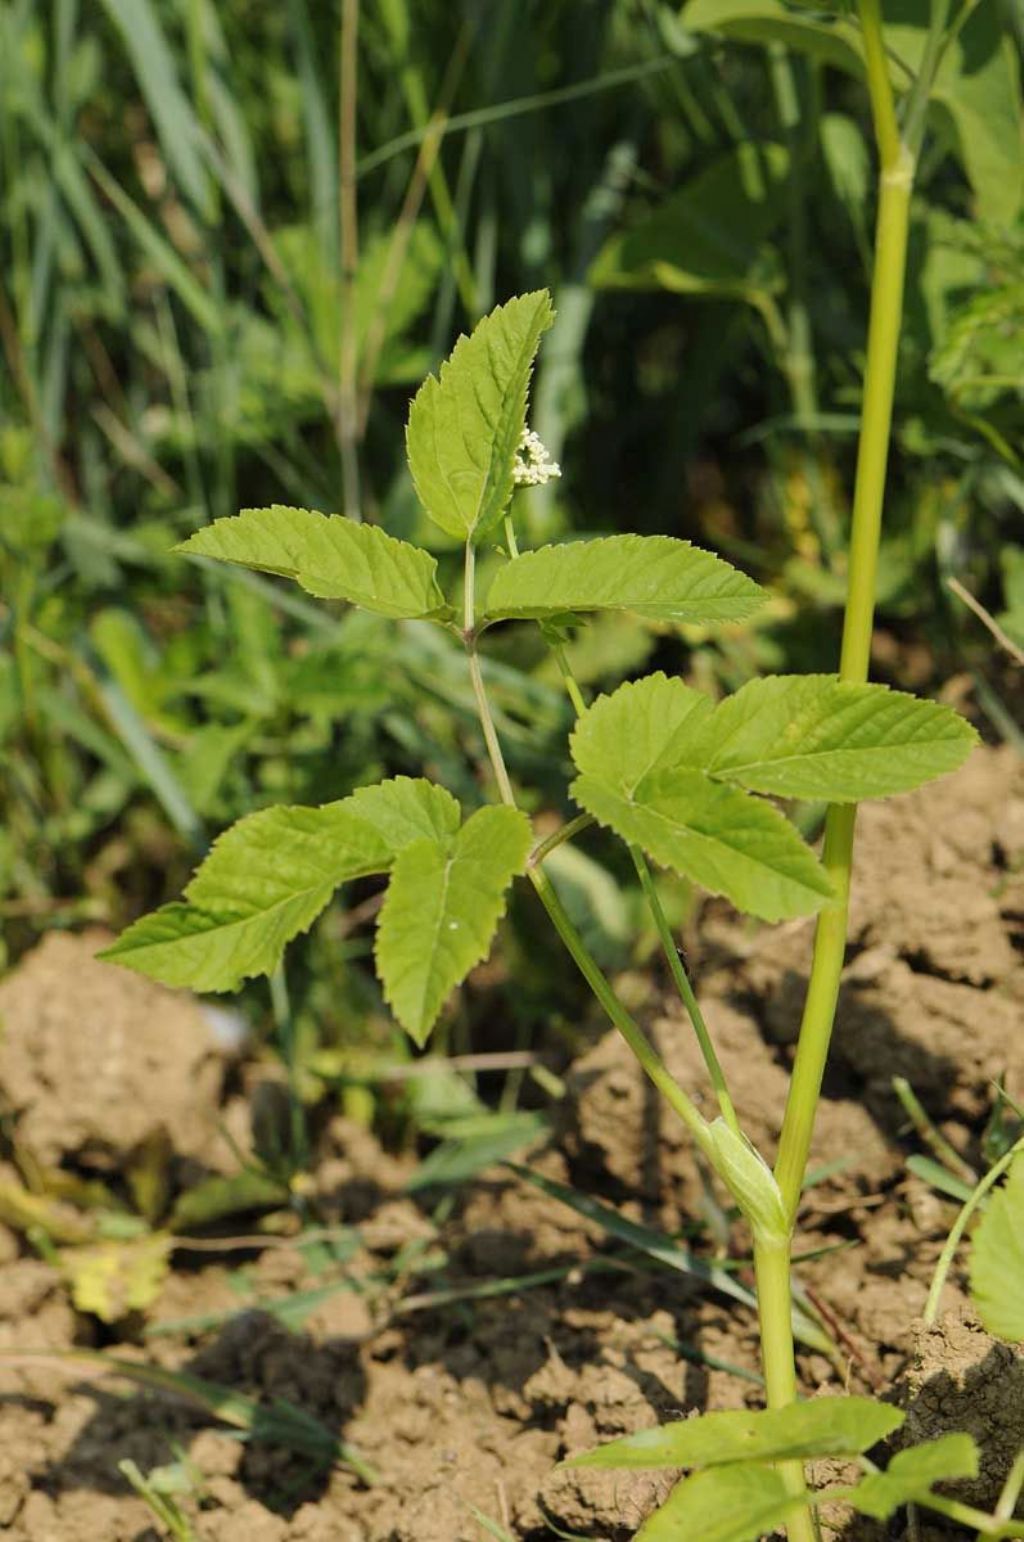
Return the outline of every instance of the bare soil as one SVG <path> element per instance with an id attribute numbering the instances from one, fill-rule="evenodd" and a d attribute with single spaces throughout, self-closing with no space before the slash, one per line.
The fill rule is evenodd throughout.
<path id="1" fill-rule="evenodd" d="M 555 1464 L 571 1451 L 696 1410 L 757 1405 L 757 1341 L 753 1315 L 679 1275 L 592 1268 L 610 1249 L 599 1228 L 501 1167 L 485 1173 L 447 1202 L 404 1192 L 414 1161 L 385 1152 L 362 1127 L 335 1117 L 322 1132 L 306 1202 L 327 1235 L 349 1239 L 344 1258 L 269 1235 L 242 1249 L 181 1247 L 155 1302 L 111 1326 L 73 1308 L 58 1256 L 0 1224 L 0 1526 L 17 1542 L 151 1542 L 162 1533 L 117 1468 L 126 1457 L 145 1471 L 187 1453 L 194 1491 L 181 1502 L 202 1542 L 475 1542 L 502 1533 L 523 1542 L 559 1535 L 624 1542 L 671 1485 L 673 1474 L 567 1473 Z M 820 1354 L 801 1353 L 800 1370 L 808 1393 L 873 1390 L 905 1406 L 909 1441 L 957 1428 L 975 1433 L 985 1452 L 981 1475 L 964 1497 L 990 1505 L 1024 1434 L 1024 1355 L 987 1337 L 971 1315 L 960 1258 L 933 1330 L 919 1324 L 929 1279 L 956 1207 L 907 1171 L 906 1156 L 921 1147 L 892 1091 L 892 1075 L 905 1075 L 946 1137 L 975 1166 L 997 1079 L 1024 1098 L 1024 773 L 1009 752 L 979 751 L 965 770 L 930 790 L 862 812 L 851 948 L 812 1161 L 828 1173 L 806 1193 L 798 1274 L 844 1349 L 842 1372 Z M 171 1188 L 238 1166 L 220 1125 L 244 1146 L 250 1138 L 246 1073 L 217 1053 L 201 1006 L 93 959 L 97 938 L 53 935 L 0 985 L 0 1080 L 9 1140 L 42 1168 L 114 1178 L 166 1141 Z M 555 1130 L 529 1164 L 649 1225 L 704 1232 L 743 1253 L 681 1130 L 652 1095 L 617 1038 L 594 1025 L 593 1047 L 570 1067 Z M 805 924 L 754 932 L 711 904 L 689 942 L 690 962 L 742 1116 L 766 1155 L 777 1141 L 812 932 Z M 173 1395 L 97 1374 L 86 1362 L 27 1353 L 92 1347 L 219 1382 L 262 1402 L 284 1397 L 337 1433 L 379 1474 L 375 1485 L 262 1440 L 249 1442 Z M 693 1038 L 659 982 L 634 974 L 620 981 L 672 1068 L 694 1089 L 705 1085 Z M 512 1295 L 419 1304 L 417 1296 L 546 1270 L 562 1273 Z M 836 1514 L 831 1534 L 866 1542 L 905 1534 Z M 207 1320 L 171 1332 L 152 1330 L 183 1318 Z M 956 1537 L 926 1522 L 915 1537 Z M 288 1323 L 265 1306 L 297 1303 Z"/>

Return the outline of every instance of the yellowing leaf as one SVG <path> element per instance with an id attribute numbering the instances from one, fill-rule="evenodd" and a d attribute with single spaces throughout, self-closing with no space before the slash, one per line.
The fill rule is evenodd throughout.
<path id="1" fill-rule="evenodd" d="M 107 1241 L 94 1246 L 68 1249 L 62 1254 L 61 1265 L 69 1281 L 73 1302 L 79 1311 L 92 1314 L 109 1324 L 118 1321 L 133 1311 L 142 1311 L 154 1301 L 168 1272 L 173 1240 L 167 1233 L 155 1233 L 140 1239 L 123 1242 Z"/>

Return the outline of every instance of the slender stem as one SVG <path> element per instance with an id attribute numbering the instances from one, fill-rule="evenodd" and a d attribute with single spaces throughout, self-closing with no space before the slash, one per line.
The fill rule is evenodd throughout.
<path id="1" fill-rule="evenodd" d="M 879 547 L 898 352 L 914 164 L 908 150 L 899 140 L 882 42 L 878 0 L 860 0 L 873 112 L 882 159 L 863 408 L 856 474 L 849 559 L 849 585 L 839 674 L 843 681 L 864 682 L 868 677 Z M 831 805 L 826 818 L 823 861 L 835 894 L 819 915 L 810 979 L 781 1136 L 776 1175 L 791 1217 L 798 1205 L 833 1024 L 845 952 L 856 805 Z"/>
<path id="2" fill-rule="evenodd" d="M 475 547 L 471 540 L 467 540 L 464 556 L 464 575 L 463 616 L 464 634 L 467 642 L 473 640 L 475 628 Z"/>
<path id="3" fill-rule="evenodd" d="M 944 55 L 951 0 L 931 0 L 929 27 L 921 62 L 909 96 L 904 117 L 904 139 L 917 154 L 923 134 L 929 97 Z"/>
<path id="4" fill-rule="evenodd" d="M 880 0 L 859 0 L 869 91 L 881 165 L 864 394 L 853 503 L 848 587 L 839 678 L 857 683 L 868 680 L 878 559 L 901 320 L 914 158 L 900 139 L 882 32 Z M 818 916 L 810 978 L 785 1113 L 775 1172 L 791 1225 L 797 1213 L 835 1015 L 846 945 L 856 805 L 831 805 L 826 816 L 823 864 L 832 883 L 833 897 Z M 790 1245 L 774 1250 L 755 1249 L 763 1355 L 769 1406 L 783 1406 L 796 1398 L 791 1321 Z M 813 1542 L 816 1522 L 805 1511 L 787 1526 L 790 1542 Z"/>
<path id="5" fill-rule="evenodd" d="M 515 798 L 484 685 L 475 631 L 475 547 L 468 540 L 465 551 L 464 604 L 464 640 L 467 652 L 471 681 L 485 743 L 502 802 L 515 808 Z"/>
<path id="6" fill-rule="evenodd" d="M 511 807 L 515 807 L 515 797 L 487 698 L 481 671 L 479 655 L 474 642 L 467 645 L 470 674 L 480 722 L 489 758 L 494 772 L 502 802 Z"/>
<path id="7" fill-rule="evenodd" d="M 631 845 L 629 849 L 676 987 L 691 1020 L 723 1118 L 737 1135 L 741 1134 L 740 1123 L 701 1010 L 667 920 L 647 860 L 638 846 Z"/>
<path id="8" fill-rule="evenodd" d="M 1008 1473 L 993 1514 L 995 1519 L 1001 1521 L 1011 1521 L 1018 1499 L 1024 1486 L 1024 1447 L 1017 1454 Z"/>
<path id="9" fill-rule="evenodd" d="M 511 513 L 505 515 L 504 524 L 504 531 L 508 550 L 510 557 L 514 559 L 520 555 L 518 545 Z"/>
<path id="10" fill-rule="evenodd" d="M 275 1025 L 288 1078 L 290 1150 L 288 1155 L 294 1171 L 303 1171 L 307 1167 L 309 1156 L 305 1111 L 299 1088 L 300 1071 L 296 1025 L 292 1009 L 283 963 L 269 977 L 271 1000 Z"/>
<path id="11" fill-rule="evenodd" d="M 539 868 L 530 868 L 529 876 L 540 899 L 565 946 L 611 1022 L 620 1032 L 648 1077 L 690 1131 L 699 1147 L 710 1157 L 708 1130 L 706 1122 L 686 1093 L 678 1085 L 654 1048 L 622 1004 L 590 954 L 545 872 Z"/>
<path id="12" fill-rule="evenodd" d="M 930 1148 L 941 1163 L 952 1173 L 967 1183 L 973 1185 L 978 1181 L 978 1175 L 944 1136 L 927 1114 L 906 1078 L 895 1076 L 892 1080 L 893 1089 L 922 1141 Z"/>
<path id="13" fill-rule="evenodd" d="M 792 1311 L 789 1243 L 773 1246 L 758 1242 L 755 1237 L 754 1256 L 762 1357 L 767 1403 L 770 1409 L 782 1408 L 796 1401 L 797 1391 L 792 1328 Z M 786 1522 L 790 1542 L 816 1542 L 817 1529 L 815 1520 L 809 1508 Z M 806 1493 L 803 1464 L 799 1461 L 779 1463 L 779 1470 L 789 1491 L 795 1494 Z"/>
<path id="14" fill-rule="evenodd" d="M 551 648 L 560 672 L 573 708 L 578 717 L 586 711 L 586 703 L 568 660 L 564 646 L 557 644 Z"/>
<path id="15" fill-rule="evenodd" d="M 537 845 L 531 853 L 529 859 L 530 866 L 539 866 L 555 850 L 595 823 L 593 815 L 582 813 L 560 827 Z"/>
<path id="16" fill-rule="evenodd" d="M 338 440 L 342 463 L 344 513 L 357 521 L 361 518 L 358 452 L 358 412 L 356 282 L 358 266 L 358 243 L 356 165 L 357 44 L 359 17 L 359 0 L 342 0 L 340 42 L 339 155 L 339 196 L 341 268 L 338 399 Z"/>
<path id="17" fill-rule="evenodd" d="M 656 889 L 646 858 L 639 847 L 631 844 L 629 850 L 651 912 L 670 971 L 691 1021 L 724 1120 L 738 1136 L 742 1132 L 723 1072 Z M 551 650 L 556 660 L 572 704 L 578 716 L 586 710 L 586 704 L 562 645 L 553 643 Z M 510 546 L 514 547 L 514 533 L 509 529 Z"/>
<path id="18" fill-rule="evenodd" d="M 968 1224 L 981 1201 L 1011 1164 L 1015 1157 L 1024 1150 L 1024 1136 L 992 1166 L 980 1181 L 964 1204 L 948 1236 L 936 1266 L 923 1316 L 924 1323 L 929 1327 L 936 1321 L 943 1289 L 957 1249 Z"/>
<path id="19" fill-rule="evenodd" d="M 1024 1524 L 999 1520 L 970 1505 L 931 1492 L 916 1501 L 919 1505 L 973 1530 L 980 1536 L 1001 1539 L 1019 1538 L 1024 1537 Z"/>

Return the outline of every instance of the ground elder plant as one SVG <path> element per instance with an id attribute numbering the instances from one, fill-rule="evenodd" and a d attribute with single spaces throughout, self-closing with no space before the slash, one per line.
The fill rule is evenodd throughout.
<path id="1" fill-rule="evenodd" d="M 879 1520 L 911 1502 L 929 1507 L 987 1536 L 1024 1537 L 1024 1525 L 1011 1520 L 1016 1493 L 991 1517 L 936 1492 L 936 1482 L 975 1475 L 979 1456 L 970 1436 L 955 1433 L 898 1454 L 880 1471 L 866 1454 L 903 1422 L 898 1410 L 861 1396 L 797 1400 L 790 1257 L 842 967 L 856 808 L 862 800 L 901 794 L 963 764 L 976 735 L 952 710 L 866 680 L 915 144 L 898 126 L 875 3 L 863 4 L 860 27 L 882 158 L 881 201 L 842 655 L 838 674 L 756 679 L 718 704 L 677 678 L 651 673 L 587 704 L 562 651 L 566 630 L 603 611 L 625 611 L 659 622 L 740 623 L 765 601 L 760 586 L 715 555 L 669 536 L 618 535 L 519 551 L 512 509 L 515 489 L 559 474 L 526 420 L 531 368 L 554 314 L 546 291 L 516 297 L 487 317 L 416 394 L 408 420 L 407 457 L 424 514 L 465 549 L 462 585 L 446 591 L 432 555 L 373 526 L 294 507 L 252 508 L 192 535 L 183 551 L 290 578 L 314 597 L 357 605 L 387 617 L 434 622 L 463 644 L 496 799 L 469 809 L 428 778 L 394 777 L 322 807 L 272 807 L 242 819 L 219 838 L 178 901 L 131 925 L 106 956 L 172 985 L 217 992 L 277 969 L 288 941 L 310 927 L 341 885 L 377 874 L 387 879 L 375 940 L 375 966 L 391 1011 L 417 1045 L 424 1045 L 453 991 L 490 950 L 513 883 L 527 882 L 601 1006 L 727 1189 L 752 1235 L 767 1409 L 711 1414 L 637 1434 L 572 1459 L 577 1466 L 684 1469 L 687 1474 L 637 1534 L 647 1542 L 745 1542 L 784 1526 L 794 1542 L 815 1538 L 818 1506 L 840 1500 Z M 748 1140 L 660 904 L 650 865 L 678 874 L 765 922 L 817 916 L 813 964 L 775 1168 Z M 678 1084 L 597 963 L 545 869 L 550 852 L 596 823 L 626 843 L 700 1045 L 719 1112 L 707 1120 L 689 1089 Z M 539 842 L 506 765 L 479 655 L 491 627 L 539 625 L 559 662 L 577 718 L 568 746 L 577 817 Z M 986 1220 L 975 1263 L 975 1288 L 985 1301 L 1017 1247 L 1005 1211 L 1019 1202 L 1019 1165 Z M 862 1472 L 859 1481 L 813 1493 L 806 1485 L 805 1462 L 819 1456 L 848 1458 Z M 785 806 L 809 798 L 829 805 L 821 856 L 800 835 Z M 478 554 L 501 552 L 489 583 L 477 583 Z"/>

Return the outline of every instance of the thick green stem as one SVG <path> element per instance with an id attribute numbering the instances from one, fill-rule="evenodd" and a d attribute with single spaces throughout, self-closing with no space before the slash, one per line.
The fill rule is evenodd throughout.
<path id="1" fill-rule="evenodd" d="M 343 0 L 340 33 L 339 156 L 339 201 L 341 268 L 338 400 L 337 431 L 342 467 L 344 513 L 358 522 L 361 518 L 358 442 L 356 287 L 358 264 L 358 241 L 356 175 L 356 103 L 357 85 L 359 0 Z"/>
<path id="2" fill-rule="evenodd" d="M 901 321 L 914 158 L 899 134 L 882 33 L 880 0 L 859 0 L 869 91 L 881 165 L 864 394 L 855 483 L 840 678 L 857 683 L 868 680 L 878 560 Z M 808 991 L 785 1112 L 775 1173 L 791 1226 L 796 1218 L 833 1025 L 846 947 L 856 805 L 832 805 L 826 817 L 823 863 L 833 886 L 833 896 L 818 918 Z M 797 1397 L 791 1326 L 790 1245 L 774 1249 L 755 1248 L 762 1348 L 769 1406 L 784 1406 Z M 816 1524 L 809 1511 L 788 1523 L 789 1542 L 813 1542 Z M 803 1475 L 794 1471 L 785 1481 L 803 1484 Z"/>
<path id="3" fill-rule="evenodd" d="M 792 1311 L 789 1243 L 771 1244 L 759 1242 L 755 1237 L 754 1256 L 763 1368 L 768 1408 L 783 1408 L 796 1400 L 797 1393 L 792 1326 Z M 812 1512 L 808 1509 L 786 1522 L 790 1542 L 817 1542 L 817 1528 Z M 790 1492 L 800 1494 L 807 1492 L 801 1461 L 779 1463 L 779 1470 Z"/>
<path id="4" fill-rule="evenodd" d="M 842 680 L 861 683 L 868 678 L 878 558 L 902 308 L 913 164 L 909 151 L 889 130 L 895 123 L 887 74 L 881 82 L 876 75 L 881 39 L 876 0 L 864 0 L 862 7 L 866 51 L 882 162 L 864 395 L 854 497 L 849 562 L 848 594 L 839 674 Z M 776 1174 L 790 1216 L 796 1214 L 830 1040 L 846 946 L 850 879 L 856 809 L 854 805 L 833 805 L 827 814 L 823 860 L 836 894 L 819 916 L 810 980 L 781 1137 Z"/>

